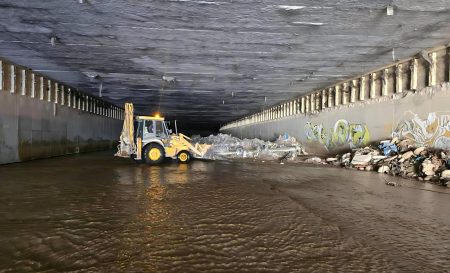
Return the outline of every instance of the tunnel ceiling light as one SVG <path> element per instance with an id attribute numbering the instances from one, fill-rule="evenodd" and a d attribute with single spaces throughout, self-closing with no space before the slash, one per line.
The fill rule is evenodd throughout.
<path id="1" fill-rule="evenodd" d="M 171 83 L 176 81 L 176 78 L 174 77 L 166 76 L 162 76 L 163 81 L 165 81 Z"/>
<path id="2" fill-rule="evenodd" d="M 286 10 L 289 11 L 296 10 L 300 10 L 305 8 L 305 6 L 298 6 L 282 5 L 278 5 L 280 6 L 276 6 L 280 9 Z"/>
<path id="3" fill-rule="evenodd" d="M 88 77 L 92 79 L 99 79 L 100 77 L 100 75 L 99 74 L 95 72 L 87 71 L 88 72 L 83 72 L 81 73 Z"/>
<path id="4" fill-rule="evenodd" d="M 295 21 L 297 22 L 292 22 L 293 24 L 298 25 L 304 25 L 319 26 L 325 25 L 325 23 L 321 22 L 309 22 Z"/>
<path id="5" fill-rule="evenodd" d="M 50 44 L 53 46 L 55 46 L 58 40 L 59 39 L 55 36 L 51 36 L 53 37 L 50 37 Z"/>
<path id="6" fill-rule="evenodd" d="M 392 5 L 388 5 L 386 9 L 388 17 L 389 16 L 393 16 L 394 14 L 394 7 Z"/>

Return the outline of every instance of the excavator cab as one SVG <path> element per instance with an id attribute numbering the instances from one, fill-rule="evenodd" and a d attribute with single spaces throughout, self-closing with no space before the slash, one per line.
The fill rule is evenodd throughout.
<path id="1" fill-rule="evenodd" d="M 157 116 L 137 116 L 134 118 L 132 104 L 127 103 L 125 106 L 125 117 L 124 124 L 116 156 L 125 157 L 130 157 L 139 162 L 145 162 L 149 164 L 159 164 L 167 157 L 176 159 L 181 163 L 188 163 L 192 157 L 202 158 L 210 147 L 210 145 L 199 145 L 201 144 L 192 145 L 188 137 L 178 132 L 175 122 L 176 133 L 173 134 L 164 118 Z"/>

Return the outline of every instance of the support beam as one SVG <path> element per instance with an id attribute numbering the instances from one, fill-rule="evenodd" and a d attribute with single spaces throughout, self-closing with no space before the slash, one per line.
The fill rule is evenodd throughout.
<path id="1" fill-rule="evenodd" d="M 306 99 L 307 98 L 303 97 L 301 99 L 301 112 L 303 115 L 306 111 Z"/>
<path id="2" fill-rule="evenodd" d="M 54 84 L 54 103 L 57 104 L 58 104 L 59 100 L 59 85 L 56 81 Z"/>
<path id="3" fill-rule="evenodd" d="M 2 60 L 0 60 L 0 90 L 4 90 L 4 65 Z"/>
<path id="4" fill-rule="evenodd" d="M 327 106 L 327 90 L 323 89 L 325 90 L 322 90 L 322 96 L 321 105 L 322 109 L 325 109 Z"/>
<path id="5" fill-rule="evenodd" d="M 310 112 L 310 96 L 308 96 L 310 95 L 306 96 L 306 105 L 305 112 L 308 113 Z"/>
<path id="6" fill-rule="evenodd" d="M 447 48 L 447 56 L 446 60 L 447 64 L 447 81 L 450 82 L 450 46 L 448 47 Z"/>
<path id="7" fill-rule="evenodd" d="M 52 96 L 52 84 L 51 80 L 47 80 L 47 101 L 50 102 L 51 102 Z"/>
<path id="8" fill-rule="evenodd" d="M 349 94 L 349 88 L 348 83 L 344 83 L 343 85 L 342 98 L 342 103 L 343 105 L 347 105 L 348 104 Z"/>
<path id="9" fill-rule="evenodd" d="M 72 106 L 73 101 L 72 99 L 72 95 L 71 88 L 67 88 L 67 105 L 70 109 Z"/>
<path id="10" fill-rule="evenodd" d="M 335 106 L 339 106 L 341 103 L 340 98 L 341 100 L 341 93 L 340 86 L 338 85 L 334 87 L 335 93 L 334 91 Z"/>
<path id="11" fill-rule="evenodd" d="M 24 96 L 26 95 L 26 91 L 27 75 L 27 71 L 25 69 L 21 69 L 21 73 L 20 82 L 21 82 L 20 87 L 20 94 Z"/>
<path id="12" fill-rule="evenodd" d="M 411 74 L 411 79 L 410 88 L 411 90 L 415 90 L 417 89 L 418 79 L 418 60 L 415 58 L 411 60 L 410 68 Z"/>
<path id="13" fill-rule="evenodd" d="M 376 80 L 377 74 L 375 73 L 371 73 L 370 76 L 370 99 L 374 99 L 376 96 Z"/>
<path id="14" fill-rule="evenodd" d="M 36 77 L 34 73 L 31 73 L 31 84 L 30 88 L 31 86 L 30 94 L 31 98 L 35 98 L 36 96 Z"/>
<path id="15" fill-rule="evenodd" d="M 387 68 L 383 70 L 382 83 L 382 96 L 388 96 L 388 85 L 389 73 L 389 69 Z"/>
<path id="16" fill-rule="evenodd" d="M 366 76 L 362 76 L 360 79 L 360 85 L 359 96 L 359 100 L 364 101 L 365 99 L 366 80 Z"/>
<path id="17" fill-rule="evenodd" d="M 358 81 L 356 80 L 352 80 L 351 85 L 350 98 L 350 102 L 353 103 L 356 101 L 356 96 L 358 84 Z"/>
<path id="18" fill-rule="evenodd" d="M 330 108 L 334 105 L 332 105 L 333 101 L 333 90 L 334 89 L 330 88 L 328 90 L 328 98 L 327 100 L 328 104 L 328 108 Z"/>
<path id="19" fill-rule="evenodd" d="M 66 101 L 66 96 L 65 87 L 64 85 L 60 85 L 60 90 L 61 98 L 60 103 L 61 101 L 61 105 L 65 105 Z"/>
<path id="20" fill-rule="evenodd" d="M 43 77 L 39 77 L 39 98 L 40 100 L 44 100 L 45 93 L 44 92 L 44 79 Z"/>
<path id="21" fill-rule="evenodd" d="M 431 63 L 429 67 L 429 76 L 428 85 L 431 86 L 435 86 L 437 83 L 437 63 L 436 56 L 437 56 L 436 52 L 433 52 L 429 54 L 430 60 L 431 58 Z"/>
<path id="22" fill-rule="evenodd" d="M 10 93 L 15 93 L 16 85 L 16 67 L 14 65 L 10 65 Z"/>
<path id="23" fill-rule="evenodd" d="M 403 66 L 402 64 L 398 64 L 396 68 L 396 93 L 402 93 L 403 91 Z"/>

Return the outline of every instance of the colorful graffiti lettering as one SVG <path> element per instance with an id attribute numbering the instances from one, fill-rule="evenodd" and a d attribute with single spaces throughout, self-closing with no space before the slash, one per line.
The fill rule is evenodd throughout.
<path id="1" fill-rule="evenodd" d="M 402 139 L 408 139 L 414 142 L 415 145 L 420 146 L 428 146 L 446 149 L 450 148 L 450 112 L 435 112 L 429 113 L 427 119 L 422 119 L 416 114 L 412 112 L 407 112 L 393 131 L 393 136 Z"/>
<path id="2" fill-rule="evenodd" d="M 325 129 L 322 124 L 313 124 L 309 122 L 305 125 L 304 131 L 306 135 L 307 141 L 315 141 L 320 143 L 324 145 L 327 149 L 331 149 L 338 146 L 348 145 L 352 148 L 363 146 L 367 144 L 370 140 L 370 134 L 368 129 L 365 124 L 353 124 L 345 120 L 341 119 L 336 122 L 333 128 Z"/>

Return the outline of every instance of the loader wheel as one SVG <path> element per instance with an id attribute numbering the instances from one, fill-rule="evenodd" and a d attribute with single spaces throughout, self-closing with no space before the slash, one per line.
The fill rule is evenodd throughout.
<path id="1" fill-rule="evenodd" d="M 146 146 L 144 150 L 145 160 L 146 164 L 157 164 L 161 163 L 164 159 L 165 157 L 165 153 L 164 149 L 161 145 L 153 143 Z"/>
<path id="2" fill-rule="evenodd" d="M 178 155 L 177 157 L 178 161 L 178 162 L 183 163 L 187 163 L 189 162 L 191 157 L 189 152 L 185 151 L 181 151 Z"/>

